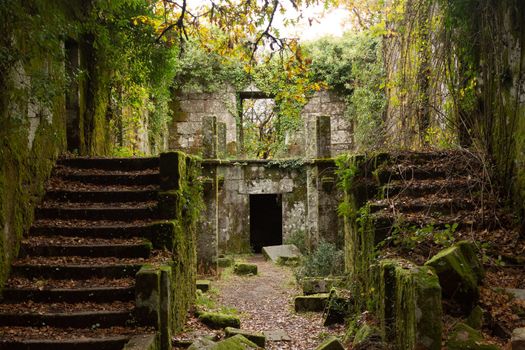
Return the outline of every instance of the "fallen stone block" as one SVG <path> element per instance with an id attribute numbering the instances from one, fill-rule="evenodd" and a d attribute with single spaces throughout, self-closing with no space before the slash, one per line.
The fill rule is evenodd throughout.
<path id="1" fill-rule="evenodd" d="M 345 349 L 343 345 L 339 339 L 333 336 L 330 336 L 321 344 L 315 349 L 318 350 L 345 350 Z"/>
<path id="2" fill-rule="evenodd" d="M 280 329 L 274 329 L 276 330 L 272 330 L 264 331 L 263 333 L 268 341 L 289 341 L 293 340 L 290 337 L 284 330 Z"/>
<path id="3" fill-rule="evenodd" d="M 512 333 L 511 343 L 512 345 L 512 350 L 525 350 L 525 328 L 516 328 Z"/>
<path id="4" fill-rule="evenodd" d="M 218 266 L 224 268 L 231 267 L 234 263 L 234 259 L 230 257 L 219 257 L 217 260 L 217 262 Z"/>
<path id="5" fill-rule="evenodd" d="M 228 327 L 240 328 L 240 320 L 237 316 L 211 312 L 201 312 L 198 317 L 200 321 L 211 328 L 216 329 L 222 329 Z"/>
<path id="6" fill-rule="evenodd" d="M 323 315 L 324 319 L 324 326 L 329 326 L 335 324 L 344 324 L 347 317 L 352 313 L 353 301 L 351 296 L 350 291 L 342 289 L 336 288 L 332 288 L 329 294 L 329 298 Z"/>
<path id="7" fill-rule="evenodd" d="M 328 277 L 306 277 L 301 280 L 301 285 L 303 290 L 303 294 L 308 295 L 312 294 L 325 293 L 329 293 L 333 287 L 340 287 L 343 283 L 343 278 L 339 278 L 335 277 L 332 278 Z"/>
<path id="8" fill-rule="evenodd" d="M 277 264 L 281 264 L 294 263 L 298 262 L 302 254 L 298 248 L 295 245 L 291 244 L 289 245 L 285 245 L 267 246 L 262 248 L 262 252 L 265 257 L 273 262 Z"/>
<path id="9" fill-rule="evenodd" d="M 153 334 L 149 335 L 139 335 L 132 337 L 122 350 L 155 350 L 159 349 L 158 346 L 157 337 Z"/>
<path id="10" fill-rule="evenodd" d="M 208 292 L 211 287 L 211 281 L 207 280 L 197 280 L 196 283 L 196 289 L 201 291 L 204 292 Z"/>
<path id="11" fill-rule="evenodd" d="M 463 323 L 458 323 L 454 328 L 446 344 L 448 350 L 501 350 L 498 346 L 485 342 L 480 332 L 474 329 Z"/>
<path id="12" fill-rule="evenodd" d="M 352 349 L 357 350 L 371 350 L 384 349 L 386 348 L 382 342 L 380 333 L 378 329 L 369 325 L 365 323 L 359 329 L 356 334 L 352 343 Z"/>
<path id="13" fill-rule="evenodd" d="M 210 349 L 212 350 L 245 350 L 258 349 L 259 347 L 254 343 L 243 336 L 239 334 L 216 343 L 216 345 Z"/>
<path id="14" fill-rule="evenodd" d="M 247 330 L 243 330 L 236 328 L 230 327 L 226 327 L 225 330 L 225 334 L 226 338 L 232 337 L 239 334 L 243 336 L 257 345 L 263 348 L 265 347 L 266 340 L 266 336 L 264 334 Z"/>
<path id="15" fill-rule="evenodd" d="M 234 267 L 234 273 L 238 275 L 257 275 L 258 271 L 257 265 L 253 264 L 245 263 L 236 263 Z"/>
<path id="16" fill-rule="evenodd" d="M 299 296 L 295 297 L 294 301 L 295 311 L 298 312 L 319 312 L 324 311 L 328 301 L 329 293 L 322 293 L 318 294 L 303 296 Z"/>
<path id="17" fill-rule="evenodd" d="M 203 337 L 201 337 L 193 342 L 188 349 L 189 350 L 208 350 L 213 349 L 211 348 L 215 346 L 215 342 L 207 338 Z"/>
<path id="18" fill-rule="evenodd" d="M 451 247 L 443 250 L 426 262 L 425 265 L 433 267 L 437 273 L 444 297 L 455 301 L 464 307 L 464 312 L 470 312 L 479 298 L 479 290 L 478 286 L 482 279 L 483 275 L 483 270 L 480 262 L 475 253 L 475 249 L 471 243 L 467 242 L 459 242 Z"/>

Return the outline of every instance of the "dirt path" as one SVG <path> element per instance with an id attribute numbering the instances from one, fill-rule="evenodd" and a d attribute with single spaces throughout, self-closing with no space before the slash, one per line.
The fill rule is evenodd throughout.
<path id="1" fill-rule="evenodd" d="M 292 349 L 303 350 L 314 349 L 329 334 L 339 335 L 344 331 L 344 327 L 338 326 L 331 328 L 323 327 L 322 313 L 306 313 L 296 314 L 293 308 L 293 297 L 301 293 L 297 286 L 291 268 L 281 267 L 266 261 L 260 256 L 249 257 L 248 261 L 258 265 L 259 272 L 257 276 L 244 277 L 233 275 L 229 275 L 214 283 L 219 292 L 214 298 L 223 306 L 235 308 L 240 314 L 242 328 L 257 331 L 265 331 L 282 330 L 290 337 L 292 341 L 282 341 L 268 342 L 266 349 Z"/>

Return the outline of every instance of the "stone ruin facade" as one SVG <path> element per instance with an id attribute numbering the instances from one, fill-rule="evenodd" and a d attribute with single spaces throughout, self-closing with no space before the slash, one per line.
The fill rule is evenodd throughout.
<path id="1" fill-rule="evenodd" d="M 199 263 L 202 270 L 215 269 L 217 257 L 222 254 L 258 252 L 262 246 L 282 244 L 295 235 L 303 236 L 307 245 L 314 246 L 321 240 L 332 242 L 340 246 L 343 244 L 343 222 L 337 215 L 337 207 L 341 200 L 341 193 L 337 190 L 334 156 L 353 150 L 353 125 L 344 117 L 345 101 L 333 92 L 323 91 L 315 93 L 301 113 L 304 129 L 289 138 L 287 152 L 280 159 L 248 159 L 243 155 L 242 132 L 239 120 L 240 100 L 245 96 L 258 96 L 252 92 L 237 92 L 227 87 L 223 91 L 212 93 L 181 92 L 177 94 L 173 104 L 174 117 L 170 126 L 169 147 L 203 157 L 204 197 L 206 206 L 198 238 L 198 251 Z"/>

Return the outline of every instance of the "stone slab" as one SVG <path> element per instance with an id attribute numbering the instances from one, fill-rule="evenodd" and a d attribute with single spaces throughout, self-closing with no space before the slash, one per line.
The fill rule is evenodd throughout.
<path id="1" fill-rule="evenodd" d="M 262 248 L 262 252 L 266 258 L 270 260 L 275 263 L 277 263 L 283 260 L 288 260 L 298 259 L 301 255 L 300 251 L 295 245 L 291 244 L 292 245 L 287 245 L 267 246 Z"/>
<path id="2" fill-rule="evenodd" d="M 507 288 L 506 291 L 507 292 L 513 296 L 518 300 L 525 300 L 525 289 L 517 289 Z"/>

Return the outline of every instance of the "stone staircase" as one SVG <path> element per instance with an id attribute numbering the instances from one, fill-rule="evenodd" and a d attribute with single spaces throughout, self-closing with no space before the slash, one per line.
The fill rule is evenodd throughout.
<path id="1" fill-rule="evenodd" d="M 433 241 L 437 232 L 454 240 L 478 240 L 482 243 L 489 230 L 495 230 L 500 223 L 496 222 L 494 199 L 489 196 L 482 162 L 474 155 L 461 150 L 424 153 L 408 153 L 392 155 L 374 171 L 372 191 L 367 201 L 370 217 L 374 223 L 376 243 L 384 241 L 387 248 L 382 252 L 386 258 L 400 253 L 417 264 L 422 264 L 443 247 Z M 411 239 L 415 245 L 408 251 L 403 251 L 403 242 L 410 243 Z"/>
<path id="2" fill-rule="evenodd" d="M 0 349 L 52 349 L 56 350 L 75 349 L 120 350 L 133 336 L 154 333 L 154 329 L 142 326 L 134 317 L 135 301 L 135 274 L 146 263 L 163 261 L 170 258 L 167 253 L 154 251 L 147 237 L 151 237 L 149 224 L 158 218 L 157 195 L 159 184 L 159 158 L 126 159 L 90 158 L 60 159 L 48 184 L 44 201 L 36 210 L 34 223 L 27 238 L 21 243 L 19 257 L 12 265 L 11 275 L 4 289 L 0 306 Z"/>

